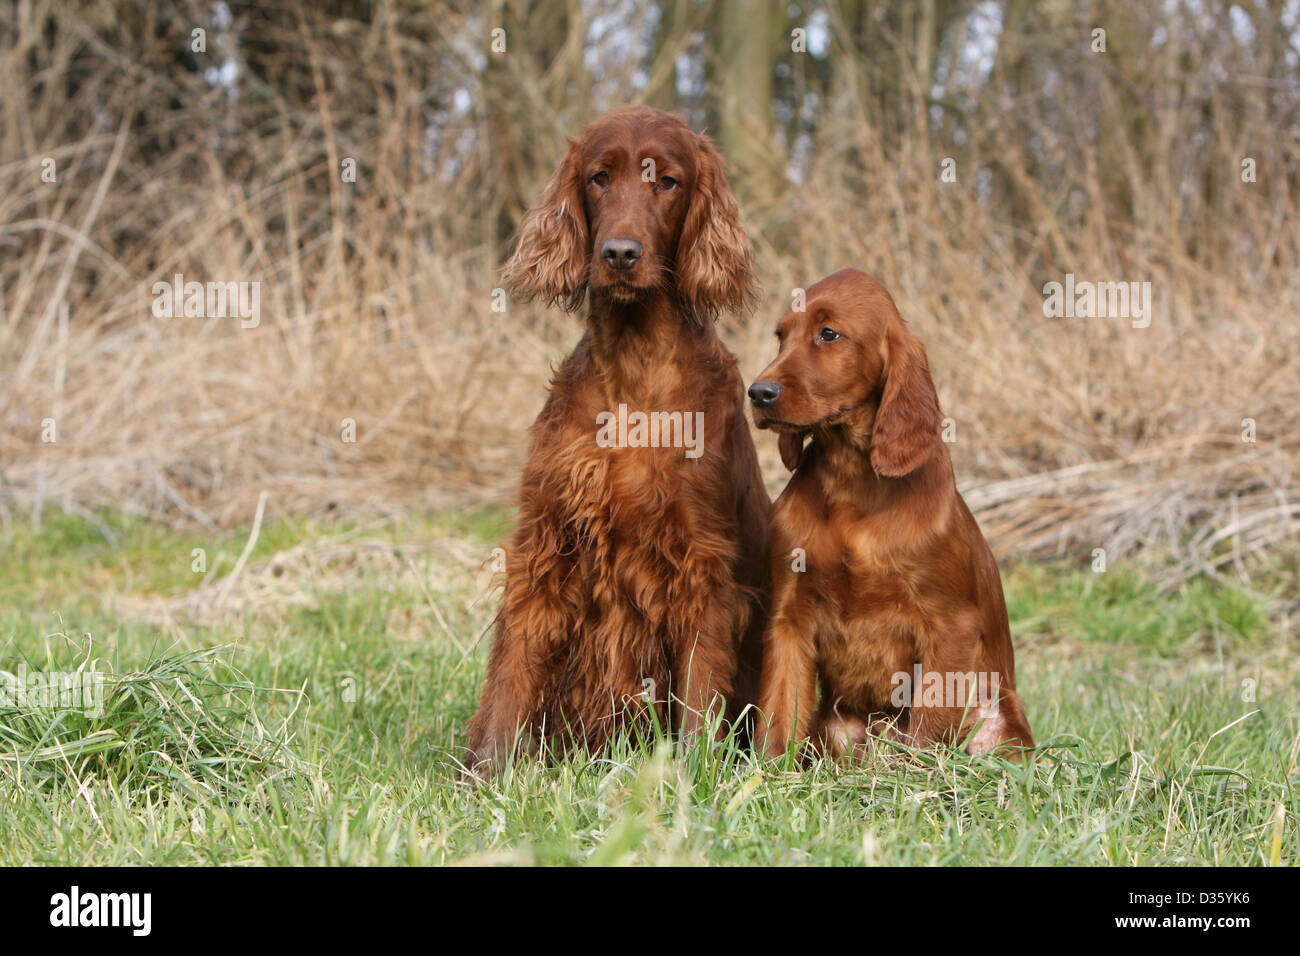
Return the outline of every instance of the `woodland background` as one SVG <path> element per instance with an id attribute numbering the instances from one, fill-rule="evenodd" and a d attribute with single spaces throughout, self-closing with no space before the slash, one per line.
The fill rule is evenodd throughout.
<path id="1" fill-rule="evenodd" d="M 510 503 L 526 440 L 552 367 L 580 335 L 580 320 L 539 306 L 491 310 L 514 230 L 572 136 L 604 109 L 631 101 L 674 110 L 718 140 L 757 251 L 764 296 L 755 314 L 722 317 L 722 332 L 751 379 L 773 354 L 771 331 L 793 289 L 850 264 L 881 278 L 927 345 L 942 403 L 958 430 L 952 450 L 962 488 L 998 553 L 1089 561 L 1094 548 L 1172 557 L 1170 581 L 1201 573 L 1242 575 L 1295 539 L 1300 508 L 1300 229 L 1300 2 L 807 2 L 536 0 L 530 2 L 104 3 L 4 0 L 0 4 L 0 519 L 35 517 L 54 507 L 92 517 L 105 507 L 213 530 L 247 523 L 262 491 L 270 514 L 341 515 Z M 1042 287 L 1069 274 L 1093 281 L 1151 281 L 1156 308 L 1149 329 L 1118 319 L 1045 319 Z M 261 325 L 245 330 L 236 319 L 154 319 L 150 287 L 180 271 L 188 280 L 261 282 Z M 755 436 L 772 490 L 784 480 L 771 435 Z M 356 421 L 356 443 L 341 441 L 344 419 Z M 56 421 L 57 442 L 41 440 L 46 418 Z M 1256 422 L 1257 441 L 1242 441 L 1245 418 Z M 194 29 L 206 30 L 206 51 L 192 50 Z M 356 162 L 355 184 L 340 176 L 346 159 Z M 950 157 L 957 182 L 940 181 Z"/>

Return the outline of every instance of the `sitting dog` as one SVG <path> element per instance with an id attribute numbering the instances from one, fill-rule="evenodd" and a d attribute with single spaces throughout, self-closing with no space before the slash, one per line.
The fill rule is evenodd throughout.
<path id="1" fill-rule="evenodd" d="M 743 310 L 752 295 L 751 250 L 713 144 L 672 114 L 633 106 L 604 114 L 572 142 L 539 203 L 526 217 L 504 278 L 516 295 L 585 310 L 583 337 L 555 373 L 546 403 L 532 427 L 532 441 L 521 481 L 519 519 L 508 558 L 504 598 L 465 765 L 486 777 L 521 749 L 584 747 L 596 752 L 623 727 L 651 726 L 650 711 L 688 737 L 703 731 L 714 712 L 735 719 L 755 697 L 766 574 L 768 501 L 745 413 L 744 379 L 713 325 L 721 309 Z"/>
<path id="2" fill-rule="evenodd" d="M 788 312 L 778 324 L 779 354 L 748 391 L 758 426 L 778 431 L 782 459 L 794 474 L 773 508 L 771 528 L 772 606 L 763 644 L 759 740 L 771 756 L 811 737 L 825 754 L 844 756 L 867 744 L 869 735 L 885 734 L 912 745 L 964 741 L 968 753 L 998 752 L 1013 758 L 1034 743 L 1015 685 L 1012 644 L 998 567 L 987 543 L 957 489 L 948 450 L 940 437 L 941 413 L 922 344 L 904 324 L 887 289 L 859 270 L 842 270 L 807 289 L 805 310 Z"/>

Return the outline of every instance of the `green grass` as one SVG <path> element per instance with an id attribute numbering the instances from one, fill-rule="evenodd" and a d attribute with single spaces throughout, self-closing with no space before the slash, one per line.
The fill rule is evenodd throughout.
<path id="1" fill-rule="evenodd" d="M 283 552 L 328 538 L 385 543 L 398 558 L 384 567 L 360 561 L 324 573 L 288 566 L 282 591 L 260 591 L 222 614 L 188 616 L 179 602 L 230 573 L 248 535 L 180 534 L 117 516 L 46 515 L 41 527 L 17 526 L 0 544 L 0 671 L 31 674 L 81 670 L 103 673 L 103 713 L 23 702 L 0 707 L 0 862 L 90 864 L 716 863 L 1047 864 L 1290 864 L 1300 857 L 1296 794 L 1300 686 L 1288 640 L 1266 604 L 1235 587 L 1198 581 L 1166 594 L 1156 593 L 1154 573 L 1114 564 L 1104 575 L 1057 566 L 1019 565 L 1003 574 L 1018 647 L 1017 676 L 1042 752 L 1030 767 L 948 751 L 888 754 L 858 766 L 762 764 L 729 741 L 678 752 L 669 741 L 621 742 L 599 757 L 523 763 L 487 786 L 461 784 L 456 764 L 486 659 L 487 637 L 475 644 L 497 604 L 478 568 L 509 523 L 491 511 L 429 518 L 377 529 L 272 520 L 262 528 L 244 578 Z M 150 598 L 171 598 L 167 613 L 142 614 Z M 192 571 L 192 549 L 206 549 L 207 571 Z"/>

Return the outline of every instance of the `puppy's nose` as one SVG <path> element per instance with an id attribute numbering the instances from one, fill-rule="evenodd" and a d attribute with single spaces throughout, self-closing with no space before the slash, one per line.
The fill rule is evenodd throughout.
<path id="1" fill-rule="evenodd" d="M 751 401 L 756 407 L 765 408 L 774 403 L 782 393 L 782 386 L 774 381 L 756 381 L 748 390 L 748 394 Z"/>
<path id="2" fill-rule="evenodd" d="M 632 239 L 622 238 L 614 238 L 605 241 L 602 245 L 602 258 L 612 269 L 623 270 L 631 268 L 642 256 L 643 248 L 640 242 Z"/>

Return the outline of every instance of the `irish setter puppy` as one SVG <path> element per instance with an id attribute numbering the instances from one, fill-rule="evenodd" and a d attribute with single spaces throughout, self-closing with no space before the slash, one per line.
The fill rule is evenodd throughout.
<path id="1" fill-rule="evenodd" d="M 664 725 L 693 733 L 725 697 L 734 714 L 755 698 L 766 575 L 767 499 L 744 411 L 744 384 L 734 359 L 719 340 L 711 320 L 720 309 L 746 308 L 752 295 L 751 250 L 715 148 L 674 116 L 651 108 L 623 108 L 602 116 L 573 141 L 536 207 L 527 213 L 504 279 L 515 295 L 576 309 L 587 303 L 584 335 L 554 375 L 548 399 L 531 429 L 531 447 L 522 477 L 517 528 L 507 555 L 504 595 L 480 703 L 471 728 L 467 765 L 484 775 L 508 759 L 516 746 L 600 747 L 615 730 L 656 710 Z"/>
<path id="2" fill-rule="evenodd" d="M 924 348 L 904 323 L 886 289 L 863 272 L 844 269 L 807 289 L 804 310 L 787 312 L 778 325 L 779 354 L 748 391 L 758 426 L 778 431 L 783 461 L 794 473 L 772 510 L 772 607 L 765 635 L 759 708 L 765 719 L 766 752 L 775 755 L 811 736 L 823 752 L 842 756 L 866 744 L 869 734 L 887 733 L 914 745 L 965 740 L 968 752 L 1002 751 L 1012 757 L 1034 743 L 1015 685 L 1013 651 L 999 573 L 994 556 L 956 488 L 949 452 L 940 437 L 941 415 Z"/>

